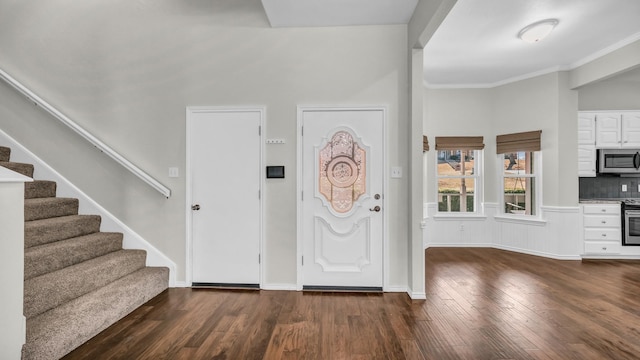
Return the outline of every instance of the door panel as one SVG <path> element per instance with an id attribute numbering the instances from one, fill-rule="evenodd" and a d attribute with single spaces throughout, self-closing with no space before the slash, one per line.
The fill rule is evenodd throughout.
<path id="1" fill-rule="evenodd" d="M 257 285 L 260 281 L 259 255 L 260 251 L 261 217 L 260 183 L 261 179 L 261 144 L 259 130 L 262 115 L 261 111 L 235 111 L 204 110 L 190 112 L 190 151 L 192 203 L 199 205 L 199 210 L 192 211 L 192 282 L 200 283 Z"/>
<path id="2" fill-rule="evenodd" d="M 383 283 L 383 197 L 384 111 L 380 109 L 362 110 L 303 110 L 301 114 L 303 130 L 302 143 L 302 186 L 303 192 L 301 226 L 303 254 L 303 286 L 307 288 L 316 287 L 354 287 L 381 288 Z"/>

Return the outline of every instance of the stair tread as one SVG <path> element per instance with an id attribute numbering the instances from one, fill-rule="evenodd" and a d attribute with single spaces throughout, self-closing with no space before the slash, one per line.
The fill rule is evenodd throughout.
<path id="1" fill-rule="evenodd" d="M 84 235 L 92 233 L 99 232 L 101 217 L 97 215 L 71 215 L 67 216 L 29 221 L 25 222 L 25 248 Z"/>
<path id="2" fill-rule="evenodd" d="M 8 162 L 10 158 L 10 155 L 11 149 L 7 147 L 1 146 L 0 147 L 0 161 L 4 162 Z"/>
<path id="3" fill-rule="evenodd" d="M 40 198 L 24 199 L 25 217 L 25 221 L 29 221 L 57 217 L 73 215 L 78 215 L 79 200 L 75 198 L 49 197 L 44 198 Z"/>
<path id="4" fill-rule="evenodd" d="M 122 249 L 123 233 L 99 232 L 91 234 L 58 241 L 25 249 L 25 269 L 24 278 L 25 280 L 70 266 Z"/>
<path id="5" fill-rule="evenodd" d="M 82 296 L 37 316 L 27 320 L 27 341 L 24 347 L 23 359 L 59 359 L 154 297 L 166 289 L 168 285 L 169 270 L 165 268 L 146 267 L 113 282 L 97 290 Z"/>
<path id="6" fill-rule="evenodd" d="M 32 317 L 73 299 L 95 290 L 144 267 L 146 260 L 146 250 L 120 250 L 87 261 L 24 281 L 24 315 L 28 318 Z"/>
<path id="7" fill-rule="evenodd" d="M 54 197 L 56 196 L 56 190 L 57 186 L 56 182 L 52 181 L 44 180 L 34 180 L 33 182 L 29 182 L 25 183 L 25 199 L 37 198 Z"/>
<path id="8" fill-rule="evenodd" d="M 32 178 L 33 177 L 34 167 L 32 164 L 21 163 L 17 162 L 5 161 L 0 161 L 0 166 L 2 166 L 11 170 Z"/>

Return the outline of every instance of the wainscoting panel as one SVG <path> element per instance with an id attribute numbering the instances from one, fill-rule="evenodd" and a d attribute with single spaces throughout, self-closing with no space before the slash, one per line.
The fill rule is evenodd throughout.
<path id="1" fill-rule="evenodd" d="M 533 220 L 498 216 L 498 205 L 494 203 L 488 203 L 484 205 L 484 216 L 476 216 L 462 217 L 437 215 L 437 203 L 425 203 L 425 217 L 424 242 L 425 248 L 432 247 L 492 247 L 512 251 L 558 259 L 568 259 L 579 260 L 582 253 L 580 215 L 579 207 L 543 207 L 541 219 Z"/>

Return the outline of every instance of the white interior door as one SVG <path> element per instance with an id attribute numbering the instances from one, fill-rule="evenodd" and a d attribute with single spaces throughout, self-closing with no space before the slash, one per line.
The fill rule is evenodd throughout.
<path id="1" fill-rule="evenodd" d="M 210 109 L 190 108 L 188 115 L 189 149 L 192 210 L 191 224 L 192 244 L 192 282 L 196 284 L 227 285 L 259 287 L 260 273 L 261 202 L 260 198 L 261 180 L 261 142 L 260 129 L 262 118 L 262 110 L 241 110 L 235 111 Z"/>
<path id="2" fill-rule="evenodd" d="M 302 109 L 300 113 L 302 129 L 302 202 L 301 206 L 303 289 L 324 288 L 365 288 L 381 290 L 383 283 L 383 246 L 384 132 L 384 109 L 327 110 L 319 109 Z"/>

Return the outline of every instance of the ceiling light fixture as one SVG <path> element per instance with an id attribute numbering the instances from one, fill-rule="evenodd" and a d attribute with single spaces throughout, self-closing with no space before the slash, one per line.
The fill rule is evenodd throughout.
<path id="1" fill-rule="evenodd" d="M 525 27 L 518 33 L 518 37 L 524 41 L 530 43 L 534 43 L 538 42 L 544 38 L 551 33 L 551 32 L 559 22 L 557 19 L 546 19 L 531 24 Z"/>

